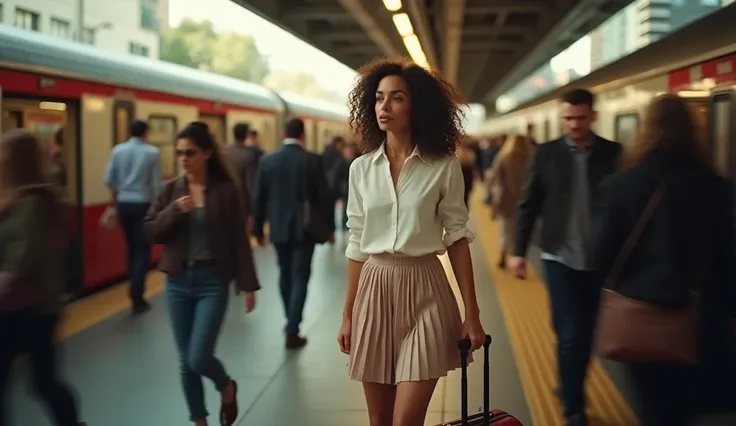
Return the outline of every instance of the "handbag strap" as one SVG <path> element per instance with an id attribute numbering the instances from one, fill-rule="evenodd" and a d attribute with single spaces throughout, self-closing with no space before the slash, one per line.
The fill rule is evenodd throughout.
<path id="1" fill-rule="evenodd" d="M 626 262 L 636 246 L 654 212 L 659 204 L 668 185 L 668 180 L 663 180 L 657 187 L 645 207 L 633 229 L 627 238 L 623 247 L 616 258 L 609 274 L 604 282 L 604 288 L 613 289 L 621 273 Z"/>

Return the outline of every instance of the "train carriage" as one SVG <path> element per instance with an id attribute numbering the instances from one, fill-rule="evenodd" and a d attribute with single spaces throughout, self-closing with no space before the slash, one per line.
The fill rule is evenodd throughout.
<path id="1" fill-rule="evenodd" d="M 105 52 L 90 46 L 56 39 L 40 34 L 0 25 L 0 103 L 2 107 L 2 131 L 23 127 L 36 133 L 49 151 L 55 145 L 62 145 L 61 153 L 65 167 L 64 183 L 69 204 L 71 240 L 67 262 L 68 270 L 67 291 L 70 296 L 77 296 L 123 279 L 126 273 L 125 245 L 119 229 L 106 230 L 99 226 L 99 218 L 110 200 L 110 194 L 103 181 L 104 172 L 113 144 L 126 140 L 129 124 L 135 119 L 147 120 L 150 126 L 149 142 L 160 148 L 163 174 L 171 178 L 179 173 L 174 152 L 175 135 L 186 123 L 196 120 L 207 122 L 218 141 L 229 142 L 233 125 L 239 122 L 248 122 L 260 133 L 262 148 L 269 152 L 280 144 L 282 123 L 290 116 L 302 117 L 307 125 L 307 148 L 320 151 L 322 142 L 334 135 L 348 136 L 347 113 L 345 109 L 325 102 L 288 94 L 280 95 L 256 84 L 143 57 Z M 152 261 L 156 261 L 161 252 L 155 248 Z"/>
<path id="2" fill-rule="evenodd" d="M 548 141 L 561 137 L 559 98 L 564 92 L 574 87 L 584 87 L 596 94 L 596 108 L 598 115 L 593 129 L 602 136 L 626 144 L 630 143 L 638 128 L 641 115 L 648 104 L 655 96 L 666 93 L 676 94 L 686 101 L 698 125 L 698 138 L 705 144 L 714 169 L 723 176 L 732 179 L 736 178 L 736 61 L 736 33 L 731 30 L 722 37 L 703 37 L 710 28 L 723 28 L 724 16 L 711 16 L 697 22 L 682 30 L 643 48 L 578 80 L 528 102 L 508 113 L 489 119 L 478 133 L 485 135 L 497 135 L 505 133 L 525 133 L 528 123 L 534 126 L 534 138 L 539 141 Z"/>

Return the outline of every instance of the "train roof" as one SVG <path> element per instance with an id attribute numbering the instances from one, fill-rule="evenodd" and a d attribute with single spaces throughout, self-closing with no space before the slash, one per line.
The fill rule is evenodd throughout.
<path id="1" fill-rule="evenodd" d="M 347 121 L 348 117 L 347 105 L 340 105 L 330 102 L 324 100 L 308 98 L 297 94 L 286 92 L 280 92 L 279 94 L 286 104 L 291 114 L 296 115 L 315 116 L 338 121 Z"/>
<path id="2" fill-rule="evenodd" d="M 310 99 L 299 95 L 287 94 L 281 97 L 272 91 L 256 84 L 163 61 L 134 55 L 107 52 L 89 45 L 58 39 L 34 32 L 0 25 L 0 62 L 32 66 L 39 72 L 61 72 L 72 77 L 91 79 L 136 88 L 141 88 L 195 98 L 278 111 L 282 111 L 285 103 L 293 113 L 345 121 L 348 113 L 338 106 L 325 101 Z"/>

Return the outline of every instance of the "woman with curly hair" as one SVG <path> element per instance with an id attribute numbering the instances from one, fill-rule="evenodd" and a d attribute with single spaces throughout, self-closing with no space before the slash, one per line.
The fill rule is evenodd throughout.
<path id="1" fill-rule="evenodd" d="M 419 426 L 424 424 L 427 410 L 438 379 L 459 366 L 458 339 L 469 337 L 475 350 L 485 341 L 475 292 L 469 244 L 475 236 L 467 227 L 468 211 L 464 201 L 464 182 L 460 164 L 455 153 L 462 135 L 460 102 L 454 89 L 438 75 L 415 64 L 401 61 L 378 60 L 363 67 L 349 100 L 351 126 L 359 133 L 364 154 L 350 166 L 347 214 L 350 236 L 346 254 L 349 259 L 347 296 L 338 341 L 341 351 L 349 355 L 349 375 L 362 383 L 372 426 Z M 462 294 L 465 310 L 464 324 L 444 269 L 437 256 L 447 252 Z"/>

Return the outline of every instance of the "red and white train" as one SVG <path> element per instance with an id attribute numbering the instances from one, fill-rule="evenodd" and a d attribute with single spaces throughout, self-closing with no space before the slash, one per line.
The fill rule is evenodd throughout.
<path id="1" fill-rule="evenodd" d="M 0 104 L 2 108 L 2 131 L 23 127 L 35 132 L 44 143 L 49 143 L 59 132 L 63 138 L 63 156 L 66 166 L 67 192 L 70 200 L 72 240 L 68 258 L 68 294 L 77 296 L 122 279 L 126 276 L 124 240 L 119 229 L 107 230 L 99 227 L 99 219 L 111 196 L 103 182 L 104 169 L 113 145 L 127 139 L 128 125 L 135 119 L 148 120 L 151 126 L 150 141 L 161 149 L 163 175 L 171 177 L 178 173 L 174 151 L 175 135 L 181 127 L 194 120 L 206 121 L 219 141 L 229 141 L 233 124 L 247 121 L 259 132 L 262 148 L 268 152 L 278 146 L 281 134 L 280 128 L 286 117 L 301 117 L 306 123 L 307 148 L 317 151 L 330 136 L 350 134 L 346 109 L 326 102 L 288 94 L 280 94 L 255 84 L 147 58 L 105 52 L 90 46 L 52 38 L 32 32 L 0 25 Z M 152 260 L 156 260 L 161 252 L 157 249 Z"/>

